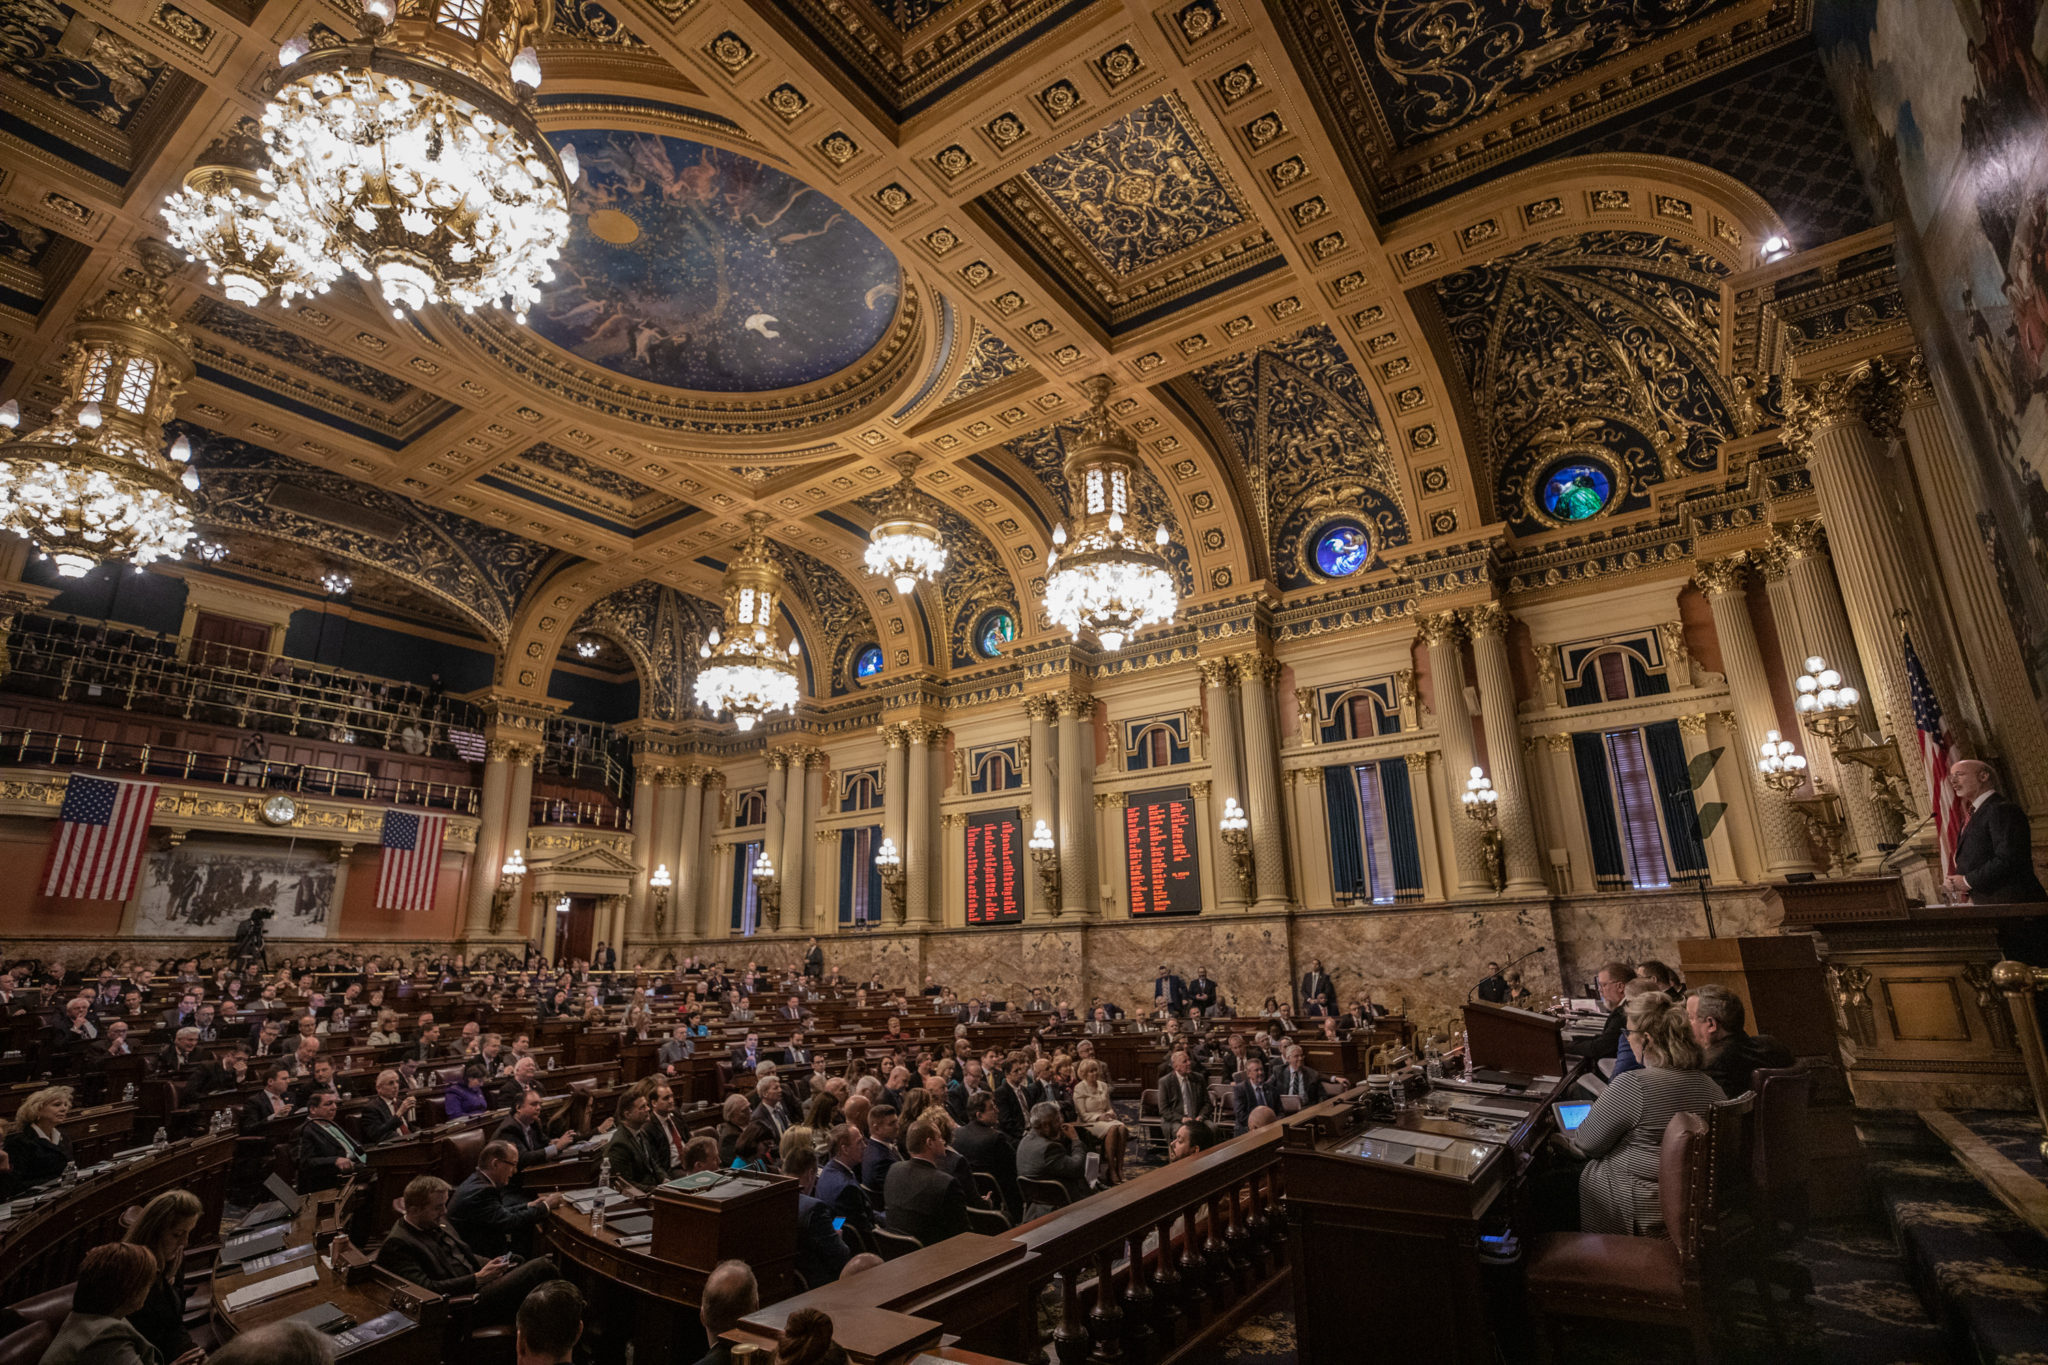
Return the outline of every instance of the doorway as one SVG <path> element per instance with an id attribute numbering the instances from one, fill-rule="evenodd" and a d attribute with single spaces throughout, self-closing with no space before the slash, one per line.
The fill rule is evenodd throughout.
<path id="1" fill-rule="evenodd" d="M 570 895 L 566 912 L 559 912 L 557 950 L 558 957 L 563 960 L 589 959 L 593 949 L 593 939 L 599 898 L 591 895 Z"/>

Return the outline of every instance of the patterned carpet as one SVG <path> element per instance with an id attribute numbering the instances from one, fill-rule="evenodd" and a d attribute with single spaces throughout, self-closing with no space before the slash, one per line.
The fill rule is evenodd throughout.
<path id="1" fill-rule="evenodd" d="M 1869 1174 L 1903 1247 L 1906 1270 L 1926 1301 L 1938 1305 L 1941 1319 L 1959 1358 L 1994 1365 L 2048 1365 L 2048 1242 L 2010 1211 L 1943 1150 L 1927 1150 L 1872 1161 Z"/>

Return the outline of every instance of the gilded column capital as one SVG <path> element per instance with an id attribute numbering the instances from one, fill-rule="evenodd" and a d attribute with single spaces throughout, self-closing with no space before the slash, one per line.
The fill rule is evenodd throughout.
<path id="1" fill-rule="evenodd" d="M 1768 544 L 1750 550 L 1751 562 L 1755 565 L 1763 579 L 1768 582 L 1775 581 L 1783 577 L 1789 568 L 1791 557 L 1783 544 L 1774 540 Z"/>
<path id="2" fill-rule="evenodd" d="M 1126 806 L 1126 793 L 1119 791 L 1095 793 L 1094 804 L 1096 809 L 1120 808 Z"/>
<path id="3" fill-rule="evenodd" d="M 1707 729 L 1707 716 L 1703 713 L 1677 716 L 1677 725 L 1682 733 L 1698 736 L 1704 736 Z"/>
<path id="4" fill-rule="evenodd" d="M 699 787 L 703 787 L 711 774 L 712 770 L 701 764 L 691 764 L 681 770 L 684 782 L 688 785 Z"/>
<path id="5" fill-rule="evenodd" d="M 1887 438 L 1897 430 L 1904 393 L 1896 370 L 1881 360 L 1865 362 L 1794 385 L 1787 402 L 1788 420 L 1784 429 L 1788 442 L 1804 454 L 1812 437 L 1822 429 L 1861 422 L 1875 437 Z"/>
<path id="6" fill-rule="evenodd" d="M 1056 699 L 1051 694 L 1039 694 L 1024 698 L 1024 709 L 1028 720 L 1051 722 L 1056 718 L 1058 711 Z"/>
<path id="7" fill-rule="evenodd" d="M 768 768 L 772 771 L 785 771 L 790 764 L 793 755 L 787 750 L 778 748 L 766 750 L 765 759 Z"/>
<path id="8" fill-rule="evenodd" d="M 1512 618 L 1504 605 L 1498 602 L 1486 602 L 1468 609 L 1465 613 L 1469 631 L 1475 640 L 1483 636 L 1505 635 Z"/>
<path id="9" fill-rule="evenodd" d="M 1904 403 L 1908 406 L 1918 406 L 1935 401 L 1936 393 L 1923 353 L 1917 346 L 1900 357 L 1897 365 Z"/>
<path id="10" fill-rule="evenodd" d="M 1733 593 L 1740 593 L 1743 589 L 1743 571 L 1746 559 L 1745 553 L 1739 551 L 1720 559 L 1700 562 L 1695 566 L 1693 578 L 1703 592 L 1711 598 Z"/>
<path id="11" fill-rule="evenodd" d="M 878 734 L 888 749 L 900 749 L 906 747 L 908 740 L 908 726 L 900 724 L 885 724 L 878 727 Z"/>
<path id="12" fill-rule="evenodd" d="M 1459 612 L 1454 609 L 1416 617 L 1417 629 L 1429 646 L 1435 646 L 1458 643 L 1462 639 L 1463 623 Z"/>
<path id="13" fill-rule="evenodd" d="M 923 744 L 929 747 L 942 743 L 947 734 L 946 728 L 934 723 L 920 720 L 908 723 L 905 728 L 911 744 Z"/>
<path id="14" fill-rule="evenodd" d="M 1810 517 L 1773 526 L 1772 547 L 1783 550 L 1788 564 L 1793 561 L 1822 556 L 1827 552 L 1822 521 L 1817 517 Z"/>
<path id="15" fill-rule="evenodd" d="M 1319 788 L 1323 786 L 1326 774 L 1325 769 L 1319 765 L 1295 770 L 1299 775 L 1300 780 L 1312 786 Z"/>
<path id="16" fill-rule="evenodd" d="M 1249 652 L 1234 657 L 1231 661 L 1240 683 L 1270 684 L 1278 680 L 1283 667 L 1277 659 L 1261 653 Z"/>
<path id="17" fill-rule="evenodd" d="M 1404 756 L 1407 765 L 1411 773 L 1417 775 L 1426 774 L 1431 762 L 1431 755 L 1428 751 L 1410 753 Z"/>
<path id="18" fill-rule="evenodd" d="M 1209 658 L 1198 661 L 1198 670 L 1206 687 L 1227 689 L 1233 680 L 1234 670 L 1230 660 L 1223 658 Z"/>
<path id="19" fill-rule="evenodd" d="M 681 785 L 683 778 L 682 771 L 674 767 L 664 764 L 647 769 L 649 777 L 657 787 L 670 788 Z"/>
<path id="20" fill-rule="evenodd" d="M 703 779 L 707 791 L 713 788 L 724 787 L 728 785 L 728 779 L 723 770 L 718 768 L 706 768 Z"/>
<path id="21" fill-rule="evenodd" d="M 1057 694 L 1059 714 L 1064 718 L 1084 718 L 1093 716 L 1097 703 L 1096 699 L 1089 695 L 1075 691 L 1067 691 Z"/>
<path id="22" fill-rule="evenodd" d="M 509 741 L 497 738 L 490 738 L 486 744 L 486 752 L 487 762 L 502 762 L 510 760 L 513 751 L 516 746 Z"/>
<path id="23" fill-rule="evenodd" d="M 966 827 L 968 817 L 965 813 L 949 812 L 941 815 L 941 827 L 950 829 Z"/>
<path id="24" fill-rule="evenodd" d="M 1191 795 L 1196 800 L 1209 800 L 1213 790 L 1212 782 L 1208 780 L 1196 780 L 1189 783 Z"/>
<path id="25" fill-rule="evenodd" d="M 509 745 L 508 756 L 511 762 L 516 765 L 534 765 L 539 759 L 543 750 L 543 745 L 532 743 L 513 743 Z"/>
<path id="26" fill-rule="evenodd" d="M 1549 747 L 1553 753 L 1562 753 L 1570 751 L 1573 747 L 1572 735 L 1568 732 L 1557 732 L 1544 737 Z"/>

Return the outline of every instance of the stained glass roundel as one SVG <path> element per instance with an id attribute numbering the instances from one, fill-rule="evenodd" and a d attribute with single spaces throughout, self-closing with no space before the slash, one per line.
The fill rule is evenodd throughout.
<path id="1" fill-rule="evenodd" d="M 1562 463 L 1552 468 L 1544 479 L 1541 494 L 1543 509 L 1559 521 L 1571 522 L 1585 520 L 1599 513 L 1609 502 L 1613 489 L 1612 477 L 1606 468 L 1592 461 L 1576 460 Z"/>
<path id="2" fill-rule="evenodd" d="M 1014 618 L 1008 611 L 999 610 L 989 614 L 982 619 L 976 635 L 977 650 L 984 658 L 995 658 L 1001 654 L 1004 646 L 1015 639 L 1016 629 Z"/>
<path id="3" fill-rule="evenodd" d="M 1315 567 L 1326 578 L 1342 578 L 1358 572 L 1370 562 L 1372 550 L 1369 534 L 1360 524 L 1349 520 L 1325 525 L 1318 534 L 1314 548 Z"/>
<path id="4" fill-rule="evenodd" d="M 877 675 L 882 671 L 884 664 L 884 654 L 877 645 L 869 645 L 858 653 L 855 660 L 854 671 L 856 679 L 866 679 Z"/>

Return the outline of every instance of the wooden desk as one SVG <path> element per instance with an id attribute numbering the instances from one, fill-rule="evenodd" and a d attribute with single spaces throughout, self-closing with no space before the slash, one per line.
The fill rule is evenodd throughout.
<path id="1" fill-rule="evenodd" d="M 217 1336 L 224 1342 L 239 1334 L 330 1302 L 362 1324 L 398 1307 L 413 1321 L 396 1333 L 347 1356 L 352 1365 L 438 1365 L 443 1359 L 447 1308 L 442 1298 L 372 1267 L 360 1272 L 352 1285 L 323 1260 L 337 1224 L 347 1219 L 347 1206 L 360 1192 L 346 1187 L 340 1194 L 309 1196 L 293 1220 L 287 1247 L 314 1243 L 318 1249 L 314 1257 L 276 1268 L 245 1273 L 216 1270 L 212 1278 L 212 1316 Z M 232 1292 L 282 1271 L 310 1266 L 318 1272 L 319 1281 L 231 1313 L 224 1305 Z"/>
<path id="2" fill-rule="evenodd" d="M 184 1187 L 202 1200 L 201 1228 L 218 1228 L 236 1139 L 223 1135 L 173 1143 L 163 1150 L 94 1177 L 27 1210 L 16 1204 L 19 1215 L 0 1228 L 0 1302 L 12 1302 L 72 1281 L 87 1249 L 105 1242 L 118 1241 L 126 1232 L 120 1221 L 127 1208 L 144 1203 L 165 1190 Z"/>
<path id="3" fill-rule="evenodd" d="M 1511 1205 L 1532 1154 L 1550 1128 L 1548 1105 L 1570 1085 L 1580 1069 L 1575 1066 L 1551 1086 L 1528 1098 L 1474 1097 L 1524 1114 L 1511 1131 L 1486 1141 L 1480 1162 L 1467 1170 L 1427 1169 L 1420 1162 L 1450 1164 L 1432 1155 L 1411 1164 L 1346 1151 L 1375 1128 L 1454 1137 L 1453 1157 L 1466 1145 L 1455 1122 L 1427 1119 L 1418 1108 L 1376 1122 L 1368 1114 L 1362 1087 L 1286 1120 L 1280 1160 L 1288 1192 L 1289 1247 L 1299 1365 L 1348 1365 L 1359 1358 L 1361 1342 L 1371 1342 L 1373 1356 L 1390 1360 L 1440 1360 L 1493 1365 L 1497 1352 L 1487 1308 L 1492 1300 L 1477 1252 L 1482 1233 L 1505 1231 Z"/>

